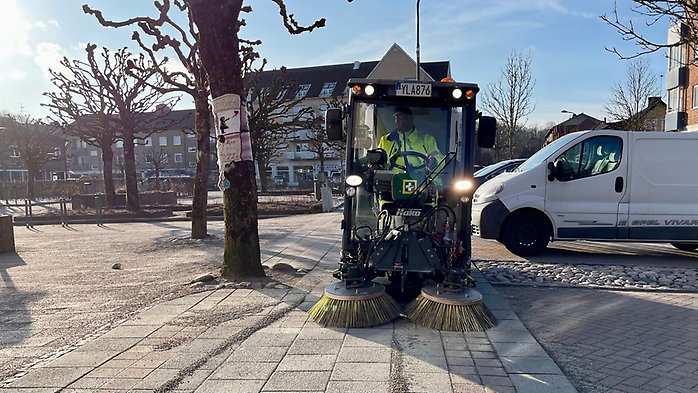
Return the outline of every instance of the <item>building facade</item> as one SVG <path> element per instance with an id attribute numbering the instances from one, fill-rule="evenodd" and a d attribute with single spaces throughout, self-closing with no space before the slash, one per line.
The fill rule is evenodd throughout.
<path id="1" fill-rule="evenodd" d="M 287 98 L 302 98 L 295 111 L 310 107 L 318 117 L 323 117 L 330 101 L 347 101 L 349 97 L 347 83 L 350 78 L 415 79 L 416 63 L 400 46 L 394 43 L 380 60 L 288 69 L 283 72 L 289 86 L 298 86 L 294 91 L 286 91 Z M 154 178 L 159 171 L 161 177 L 189 177 L 195 175 L 197 147 L 194 129 L 194 110 L 174 110 L 169 112 L 163 122 L 171 125 L 151 135 L 136 135 L 135 153 L 137 171 L 141 179 Z M 294 187 L 312 183 L 320 171 L 319 157 L 309 147 L 313 134 L 312 130 L 299 130 L 290 135 L 287 145 L 266 169 L 267 173 L 284 185 Z M 42 179 L 87 178 L 99 179 L 103 177 L 104 166 L 101 148 L 91 145 L 77 137 L 62 135 L 60 153 L 43 172 Z M 446 61 L 421 63 L 420 78 L 424 80 L 439 80 L 451 76 L 450 63 Z M 0 160 L 0 171 L 8 181 L 26 181 L 26 171 L 17 164 L 8 150 L 4 161 Z M 327 176 L 331 177 L 343 171 L 343 151 L 329 150 L 324 156 L 324 168 Z M 114 154 L 113 169 L 116 179 L 123 175 L 124 151 L 122 141 L 111 146 Z M 281 72 L 281 70 L 264 71 L 258 81 L 259 90 L 271 84 Z M 214 175 L 217 171 L 215 148 L 215 130 L 211 130 L 212 140 L 211 168 Z"/>
<path id="2" fill-rule="evenodd" d="M 350 78 L 393 79 L 415 79 L 416 63 L 399 45 L 393 44 L 380 61 L 374 61 L 288 69 L 283 70 L 283 74 L 289 85 L 297 86 L 296 91 L 286 91 L 287 99 L 303 98 L 298 107 L 311 107 L 318 117 L 323 117 L 329 101 L 340 100 L 346 103 L 349 95 L 347 83 Z M 313 133 L 309 130 L 301 130 L 293 133 L 289 139 L 287 149 L 277 156 L 266 170 L 269 176 L 288 186 L 299 186 L 313 181 L 320 171 L 319 157 L 308 148 Z M 447 61 L 420 63 L 422 80 L 440 80 L 445 77 L 450 77 L 450 63 Z M 326 177 L 343 170 L 343 152 L 330 150 L 325 156 L 324 168 Z M 282 71 L 278 70 L 264 71 L 258 83 L 258 89 L 267 88 Z"/>

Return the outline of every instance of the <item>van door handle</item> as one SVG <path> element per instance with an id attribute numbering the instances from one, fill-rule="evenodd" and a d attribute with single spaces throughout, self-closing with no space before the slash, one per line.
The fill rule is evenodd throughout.
<path id="1" fill-rule="evenodd" d="M 617 177 L 615 180 L 615 191 L 619 193 L 623 191 L 624 183 L 623 177 Z"/>

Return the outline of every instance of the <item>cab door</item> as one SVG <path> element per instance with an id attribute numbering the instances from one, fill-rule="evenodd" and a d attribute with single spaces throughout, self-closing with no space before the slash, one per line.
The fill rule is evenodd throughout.
<path id="1" fill-rule="evenodd" d="M 572 146 L 559 154 L 553 155 L 549 161 L 561 168 L 553 181 L 549 177 L 546 186 L 545 208 L 552 219 L 555 229 L 555 239 L 576 239 L 580 238 L 593 239 L 615 239 L 619 236 L 618 225 L 619 215 L 628 215 L 619 211 L 626 194 L 627 175 L 628 169 L 627 164 L 628 160 L 624 155 L 626 133 L 616 133 L 612 135 L 603 135 L 590 137 Z"/>

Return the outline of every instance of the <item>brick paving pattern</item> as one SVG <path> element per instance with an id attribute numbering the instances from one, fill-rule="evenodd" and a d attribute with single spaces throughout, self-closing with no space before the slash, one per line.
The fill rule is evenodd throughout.
<path id="1" fill-rule="evenodd" d="M 308 319 L 307 311 L 319 299 L 326 284 L 333 280 L 330 273 L 338 265 L 340 213 L 299 217 L 293 226 L 287 218 L 262 226 L 261 235 L 266 243 L 262 256 L 267 266 L 282 263 L 310 270 L 294 287 L 252 289 L 220 288 L 149 305 L 133 316 L 97 336 L 86 339 L 70 351 L 51 357 L 20 374 L 0 382 L 0 392 L 147 392 L 160 391 L 208 393 L 213 392 L 381 392 L 390 393 L 427 392 L 572 393 L 574 388 L 497 292 L 476 272 L 486 305 L 498 319 L 498 325 L 485 333 L 450 333 L 421 328 L 402 318 L 379 327 L 368 329 L 334 329 L 322 327 Z M 169 234 L 164 239 L 187 232 L 187 224 L 169 223 L 159 229 Z M 133 224 L 139 237 L 161 237 L 155 226 Z M 24 343 L 14 341 L 4 348 L 7 356 Z M 76 227 L 75 238 L 84 237 L 85 227 Z M 16 277 L 13 283 L 30 286 L 30 281 Z M 5 270 L 9 276 L 16 275 L 14 266 Z M 23 271 L 29 276 L 28 268 L 41 265 L 31 262 Z M 30 306 L 25 312 L 30 318 L 34 311 Z M 176 253 L 183 254 L 187 248 L 177 248 Z"/>
<path id="2" fill-rule="evenodd" d="M 575 383 L 580 392 L 667 393 L 694 393 L 698 391 L 698 294 L 678 294 L 577 289 L 562 289 L 502 286 L 497 288 L 531 332 Z"/>

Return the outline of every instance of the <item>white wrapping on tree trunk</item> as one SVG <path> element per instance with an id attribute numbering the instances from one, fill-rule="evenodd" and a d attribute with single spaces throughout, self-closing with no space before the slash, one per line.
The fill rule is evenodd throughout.
<path id="1" fill-rule="evenodd" d="M 230 187 L 230 183 L 224 174 L 234 169 L 234 163 L 242 161 L 252 161 L 252 152 L 247 115 L 240 96 L 235 94 L 227 94 L 213 99 L 213 106 L 215 118 L 217 142 L 217 153 L 219 172 L 219 189 L 224 190 Z"/>

